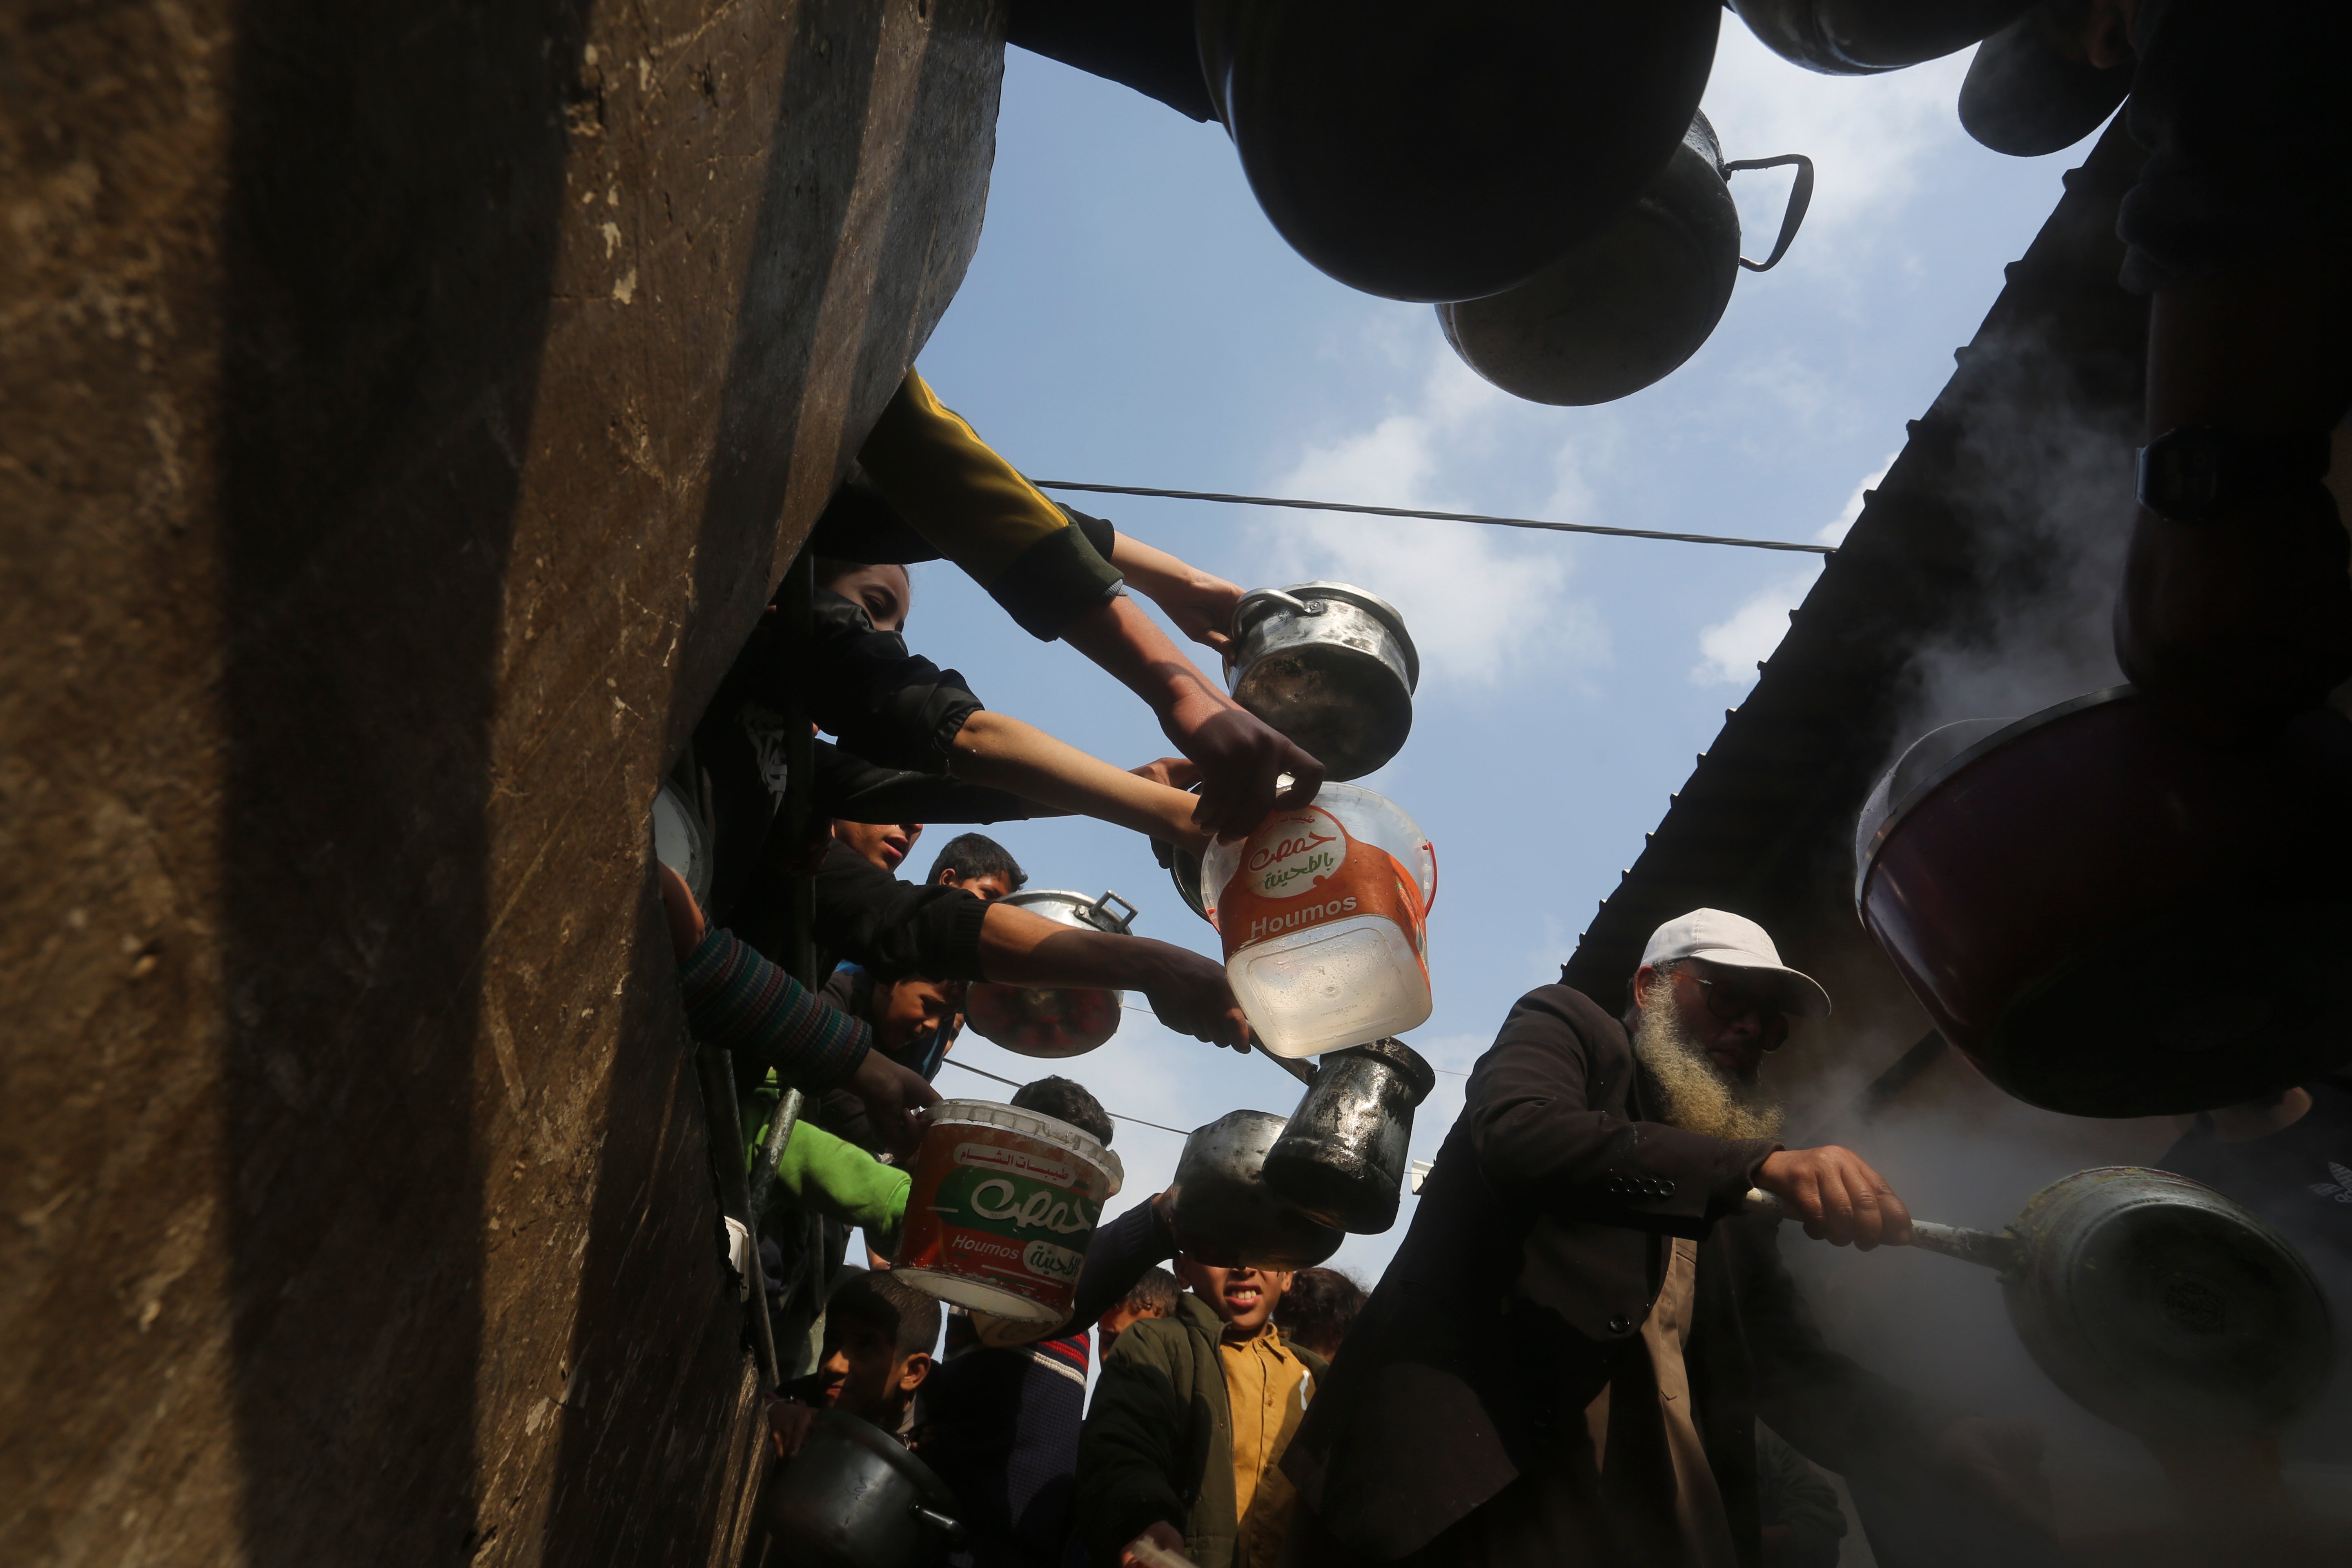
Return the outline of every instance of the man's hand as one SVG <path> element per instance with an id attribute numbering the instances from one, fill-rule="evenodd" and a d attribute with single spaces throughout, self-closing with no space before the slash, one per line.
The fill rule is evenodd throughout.
<path id="1" fill-rule="evenodd" d="M 1183 1540 L 1181 1534 L 1171 1525 L 1164 1521 L 1156 1521 L 1145 1530 L 1136 1542 L 1122 1549 L 1119 1559 L 1120 1568 L 1167 1568 L 1166 1562 L 1156 1553 L 1167 1553 L 1180 1563 L 1190 1563 L 1183 1554 Z M 1144 1552 L 1139 1553 L 1138 1547 L 1150 1543 Z"/>
<path id="2" fill-rule="evenodd" d="M 1911 1237 L 1911 1219 L 1906 1208 L 1881 1176 L 1853 1152 L 1835 1145 L 1772 1153 L 1759 1167 L 1757 1185 L 1780 1198 L 1790 1217 L 1801 1221 L 1808 1237 L 1869 1250 L 1880 1245 L 1906 1245 Z"/>
<path id="3" fill-rule="evenodd" d="M 877 1134 L 890 1150 L 902 1154 L 913 1152 L 924 1132 L 919 1112 L 942 1100 L 937 1090 L 919 1075 L 889 1058 L 877 1048 L 869 1048 L 846 1086 L 864 1106 Z"/>
<path id="4" fill-rule="evenodd" d="M 1159 1021 L 1167 1028 L 1220 1046 L 1247 1052 L 1250 1037 L 1249 1025 L 1234 993 L 1223 964 L 1189 950 L 1154 941 L 1154 973 L 1142 987 Z M 1120 940 L 1139 943 L 1152 939 L 1129 937 Z"/>
<path id="5" fill-rule="evenodd" d="M 1229 843 L 1247 837 L 1274 809 L 1301 806 L 1313 800 L 1326 773 L 1321 763 L 1222 693 L 1202 687 L 1181 696 L 1162 716 L 1162 731 L 1197 766 L 1201 782 L 1193 822 L 1203 831 Z M 1287 788 L 1279 787 L 1276 781 L 1286 773 L 1293 780 Z"/>
<path id="6" fill-rule="evenodd" d="M 817 1414 L 809 1406 L 777 1396 L 771 1396 L 766 1406 L 766 1415 L 775 1455 L 780 1459 L 790 1459 L 800 1455 Z"/>
<path id="7" fill-rule="evenodd" d="M 1960 1487 L 1996 1511 L 2044 1536 L 2053 1534 L 2055 1522 L 2052 1489 L 2041 1468 L 2045 1445 L 2039 1427 L 2026 1420 L 1966 1417 L 1957 1421 L 1939 1436 L 1935 1448 L 1936 1463 Z"/>

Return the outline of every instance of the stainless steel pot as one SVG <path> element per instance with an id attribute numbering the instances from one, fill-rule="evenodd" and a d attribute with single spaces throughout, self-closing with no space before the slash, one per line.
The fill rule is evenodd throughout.
<path id="1" fill-rule="evenodd" d="M 1422 1057 L 1398 1040 L 1385 1037 L 1369 1044 L 1323 1055 L 1310 1086 L 1265 1159 L 1263 1178 L 1275 1194 L 1323 1223 L 1357 1234 L 1380 1234 L 1392 1227 L 1407 1171 L 1413 1110 L 1434 1087 L 1434 1072 Z"/>
<path id="2" fill-rule="evenodd" d="M 1285 1130 L 1286 1119 L 1265 1111 L 1235 1110 L 1195 1131 L 1188 1138 L 1169 1190 L 1172 1221 L 1187 1257 L 1215 1266 L 1290 1270 L 1318 1265 L 1338 1250 L 1346 1233 L 1308 1215 L 1273 1193 L 1264 1179 L 1267 1153 Z"/>
<path id="3" fill-rule="evenodd" d="M 2127 686 L 2065 701 L 2015 723 L 1948 727 L 1922 740 L 1874 790 L 1857 830 L 1856 907 L 1863 921 L 1946 1037 L 2009 1094 L 2063 1113 L 2114 1117 L 2193 1111 L 2294 1087 L 2352 1059 L 2352 723 L 2323 709 L 2255 745 L 2211 748 L 2173 731 Z"/>
<path id="4" fill-rule="evenodd" d="M 1626 396 L 1666 377 L 1702 347 L 1727 309 L 1740 268 L 1767 271 L 1783 257 L 1809 206 L 1814 182 L 1811 161 L 1801 153 L 1726 163 L 1709 121 L 1696 113 L 1682 142 L 1634 204 L 1601 232 L 1527 282 L 1489 297 L 1435 307 L 1448 344 L 1482 377 L 1518 397 L 1554 405 L 1591 405 Z M 1799 168 L 1775 247 L 1762 263 L 1742 258 L 1739 219 L 1726 181 L 1736 172 L 1785 165 Z"/>
<path id="5" fill-rule="evenodd" d="M 1227 670 L 1231 692 L 1239 704 L 1324 763 L 1329 781 L 1349 781 L 1373 772 L 1395 755 L 1411 732 L 1412 695 L 1418 684 L 1418 657 L 1400 613 L 1383 598 L 1344 584 L 1316 582 L 1244 594 L 1236 605 Z"/>
<path id="6" fill-rule="evenodd" d="M 654 846 L 657 860 L 680 876 L 698 904 L 707 904 L 710 895 L 713 865 L 709 846 L 709 836 L 700 814 L 685 792 L 674 783 L 664 781 L 656 794 L 651 810 Z"/>
<path id="7" fill-rule="evenodd" d="M 961 1546 L 966 1533 L 953 1515 L 957 1501 L 943 1481 L 895 1438 L 859 1418 L 831 1409 L 818 1412 L 801 1453 L 783 1466 L 768 1497 L 766 1524 L 787 1562 L 816 1568 L 922 1568 L 940 1555 L 941 1542 Z"/>
<path id="8" fill-rule="evenodd" d="M 2000 1235 L 1922 1224 L 1915 1244 L 1999 1269 L 2008 1310 L 2020 1339 L 2051 1379 L 2086 1408 L 2128 1431 L 2157 1437 L 2256 1438 L 2279 1433 L 2310 1406 L 2327 1385 L 2335 1354 L 2331 1313 L 2308 1266 L 2289 1241 L 2239 1205 L 2194 1181 L 2158 1170 L 2111 1166 L 2075 1173 L 2036 1193 L 2011 1226 Z"/>
<path id="9" fill-rule="evenodd" d="M 1393 299 L 1433 301 L 1485 296 L 1522 282 L 1608 224 L 1664 161 L 1697 104 L 1713 59 L 1721 13 L 1714 0 L 1650 0 L 1641 5 L 1569 0 L 1531 6 L 1517 0 L 1199 0 L 1194 8 L 1203 77 L 1253 191 L 1276 229 L 1311 264 L 1349 286 Z"/>
<path id="10" fill-rule="evenodd" d="M 1118 1032 L 1124 998 L 1123 991 L 1097 988 L 1026 986 L 977 982 L 969 987 L 966 1005 L 967 1024 L 981 1037 L 1018 1054 L 1045 1058 L 1074 1057 L 1097 1048 Z M 1127 936 L 1137 911 L 1135 907 L 1111 890 L 1092 900 L 1074 891 L 1047 889 L 1010 894 L 999 901 L 1076 928 Z"/>
<path id="11" fill-rule="evenodd" d="M 2012 23 L 2031 7 L 2031 0 L 1730 0 L 1733 7 L 1765 46 L 1790 61 L 1825 74 L 1874 74 L 1921 63 L 1974 45 Z"/>

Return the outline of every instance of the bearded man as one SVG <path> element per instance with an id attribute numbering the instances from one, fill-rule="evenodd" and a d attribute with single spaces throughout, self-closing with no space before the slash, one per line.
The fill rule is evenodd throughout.
<path id="1" fill-rule="evenodd" d="M 1465 1106 L 1424 1184 L 1412 1226 L 1283 1461 L 1308 1510 L 1294 1563 L 1409 1563 L 1419 1568 L 1577 1564 L 1579 1568 L 1754 1568 L 1764 1560 L 1757 1499 L 1755 1424 L 1760 1417 L 1808 1458 L 1897 1498 L 1971 1493 L 2011 1520 L 2030 1521 L 2042 1504 L 2033 1454 L 2004 1429 L 1910 1394 L 1826 1347 L 1780 1259 L 1772 1222 L 1738 1215 L 1751 1185 L 1774 1194 L 1811 1236 L 1864 1248 L 1908 1241 L 1910 1216 L 1879 1173 L 1845 1148 L 1784 1149 L 1758 1071 L 1795 1017 L 1826 1016 L 1830 999 L 1817 983 L 1783 964 L 1763 928 L 1739 916 L 1702 909 L 1659 928 L 1646 947 L 1624 1021 L 1563 984 L 1523 996 L 1471 1075 Z"/>

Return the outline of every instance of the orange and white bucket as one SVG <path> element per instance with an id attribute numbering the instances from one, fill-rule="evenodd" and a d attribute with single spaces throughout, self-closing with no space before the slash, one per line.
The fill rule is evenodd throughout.
<path id="1" fill-rule="evenodd" d="M 946 1100 L 936 1106 L 917 1154 L 894 1272 L 936 1298 L 973 1310 L 1028 1322 L 1058 1323 L 1071 1316 L 1079 1270 L 1104 1204 L 1123 1185 L 1123 1169 L 1118 1157 L 1077 1127 L 1009 1106 L 977 1100 Z"/>

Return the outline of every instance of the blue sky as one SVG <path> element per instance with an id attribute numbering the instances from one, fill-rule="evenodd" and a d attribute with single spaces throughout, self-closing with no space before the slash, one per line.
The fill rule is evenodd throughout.
<path id="1" fill-rule="evenodd" d="M 990 205 L 976 261 L 919 364 L 940 397 L 1034 477 L 1327 499 L 1769 538 L 1832 541 L 1936 392 L 2059 194 L 2074 153 L 2031 162 L 1999 158 L 1965 138 L 1952 108 L 1966 56 L 1875 79 L 1826 79 L 1781 63 L 1728 17 L 1705 106 L 1730 158 L 1808 153 L 1819 167 L 1813 209 L 1787 259 L 1771 274 L 1745 275 L 1713 340 L 1673 377 L 1616 405 L 1566 410 L 1517 402 L 1477 379 L 1444 346 L 1432 310 L 1353 293 L 1290 253 L 1257 210 L 1223 131 L 1023 50 L 1009 51 Z M 1435 1016 L 1408 1039 L 1447 1075 L 1417 1121 L 1415 1155 L 1431 1156 L 1460 1106 L 1461 1078 L 1518 994 L 1550 979 L 1775 643 L 1818 567 L 1789 554 L 1159 500 L 1070 497 L 1135 534 L 1250 587 L 1328 576 L 1368 586 L 1401 606 L 1424 661 L 1412 742 L 1368 784 L 1414 815 L 1438 847 L 1442 889 L 1429 925 Z M 984 700 L 1126 766 L 1169 752 L 1148 710 L 1071 650 L 1030 640 L 951 566 L 918 567 L 910 642 L 968 676 Z M 1277 1068 L 1173 1037 L 1134 1011 L 1111 1044 L 1065 1067 L 1116 1111 L 1185 1129 L 1241 1107 L 1287 1112 L 1299 1091 Z M 1095 823 L 1055 821 L 993 829 L 1042 886 L 1118 891 L 1141 907 L 1138 931 L 1214 953 L 1215 934 L 1185 908 L 1139 838 Z M 1114 1213 L 1166 1184 L 1181 1140 L 1124 1123 L 1115 1142 L 1129 1174 Z M 1785 169 L 1735 178 L 1751 256 L 1769 250 L 1789 181 Z M 1371 1280 L 1411 1221 L 1411 1201 L 1394 1231 L 1349 1240 L 1336 1262 Z M 967 1035 L 951 1058 L 1019 1079 L 1046 1070 Z M 998 1099 L 1008 1091 L 948 1066 L 942 1092 Z M 915 852 L 917 868 L 953 829 L 940 827 Z"/>

